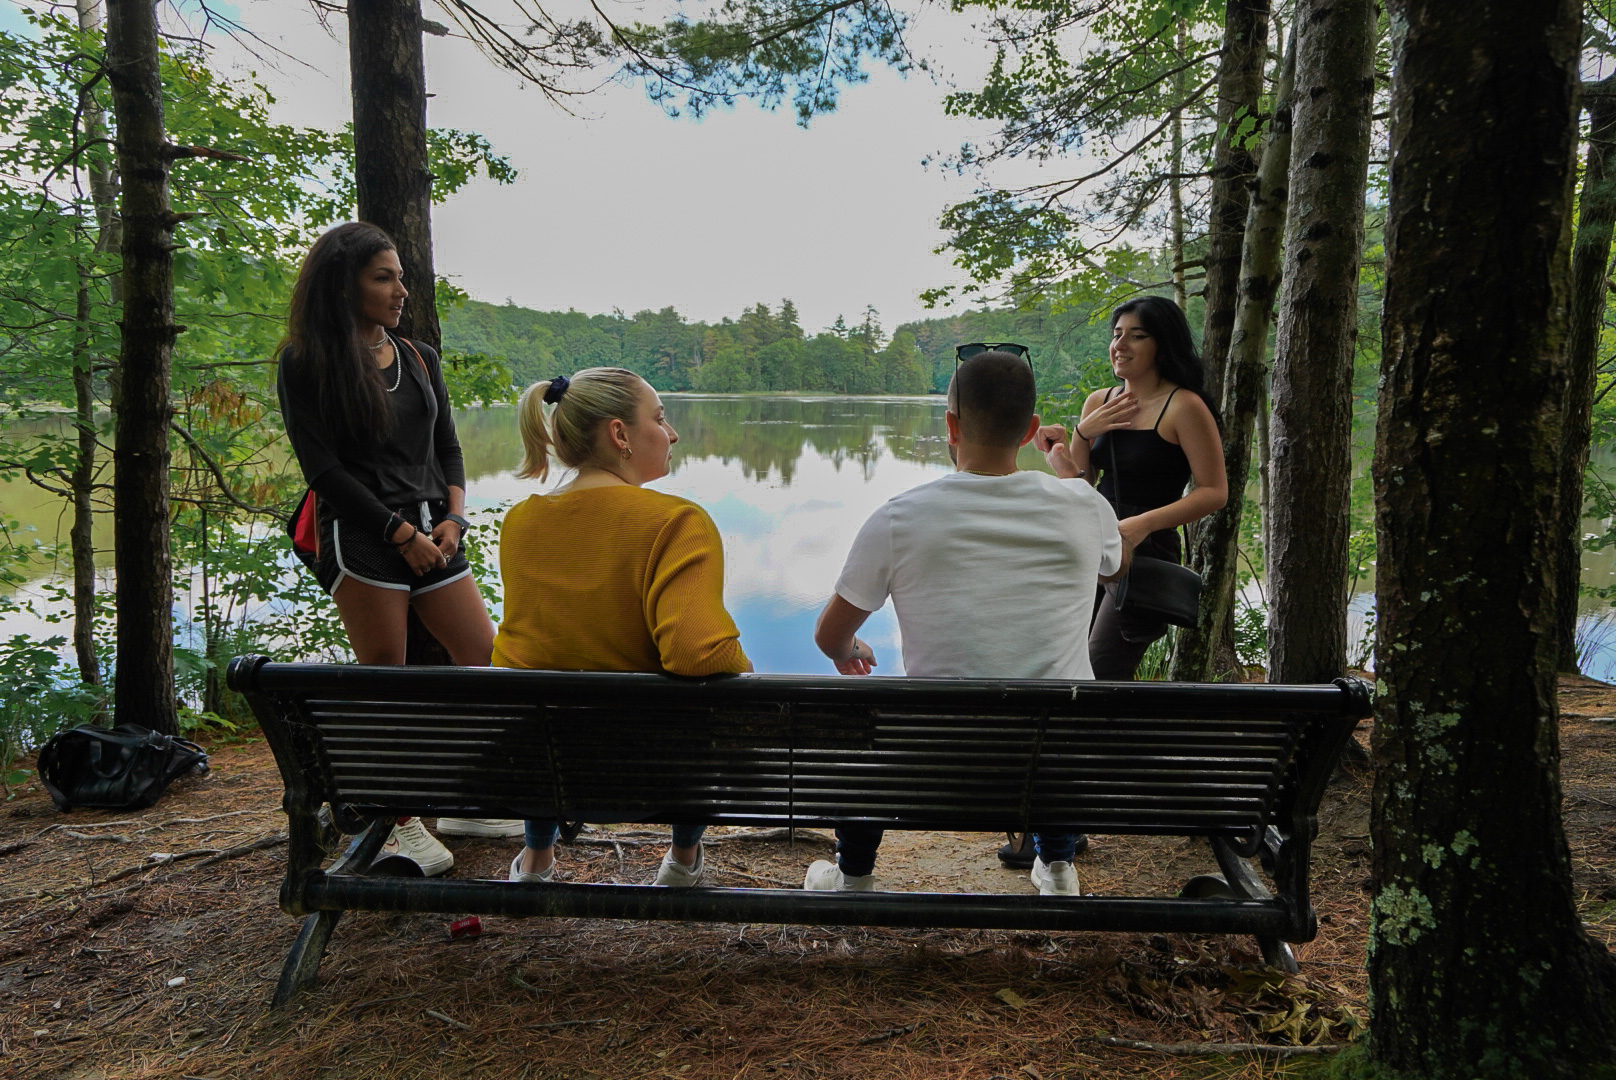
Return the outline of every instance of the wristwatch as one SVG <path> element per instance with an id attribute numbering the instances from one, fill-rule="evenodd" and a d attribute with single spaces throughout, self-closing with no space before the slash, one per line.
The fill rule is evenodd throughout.
<path id="1" fill-rule="evenodd" d="M 443 515 L 441 520 L 449 521 L 458 525 L 462 531 L 462 538 L 470 532 L 472 527 L 470 521 L 465 517 L 459 514 L 451 513 L 447 513 Z"/>

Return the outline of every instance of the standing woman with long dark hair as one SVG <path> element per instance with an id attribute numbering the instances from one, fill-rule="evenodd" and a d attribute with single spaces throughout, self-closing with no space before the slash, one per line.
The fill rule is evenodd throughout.
<path id="1" fill-rule="evenodd" d="M 408 294 L 394 243 L 381 229 L 367 223 L 347 223 L 323 233 L 305 258 L 294 289 L 278 372 L 278 391 L 287 434 L 307 483 L 318 494 L 319 544 L 316 575 L 336 604 L 359 664 L 404 664 L 408 615 L 411 607 L 457 665 L 487 666 L 495 632 L 462 548 L 466 532 L 464 466 L 439 357 L 431 347 L 395 334 Z M 383 853 L 412 859 L 429 875 L 444 873 L 454 864 L 451 854 L 413 818 L 401 820 Z M 442 831 L 485 836 L 520 836 L 521 824 L 440 818 Z"/>
<path id="2" fill-rule="evenodd" d="M 1220 434 L 1212 403 L 1206 396 L 1204 365 L 1196 351 L 1184 313 L 1174 302 L 1160 297 L 1142 297 L 1119 306 L 1111 317 L 1110 365 L 1121 385 L 1090 393 L 1070 437 L 1059 424 L 1042 427 L 1036 441 L 1059 476 L 1087 476 L 1116 509 L 1123 540 L 1138 554 L 1182 563 L 1179 527 L 1203 518 L 1227 503 L 1228 487 Z M 1104 586 L 1089 631 L 1090 660 L 1097 680 L 1131 680 L 1147 648 L 1167 632 L 1167 623 L 1115 609 L 1113 586 Z"/>

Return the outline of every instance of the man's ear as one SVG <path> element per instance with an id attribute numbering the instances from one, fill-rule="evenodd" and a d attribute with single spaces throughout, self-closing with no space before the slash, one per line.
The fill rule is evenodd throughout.
<path id="1" fill-rule="evenodd" d="M 959 417 L 953 411 L 947 411 L 945 415 L 948 431 L 948 441 L 950 445 L 959 445 L 961 440 L 961 433 Z"/>
<path id="2" fill-rule="evenodd" d="M 1020 441 L 1019 446 L 1026 446 L 1036 435 L 1038 430 L 1041 425 L 1041 417 L 1035 413 L 1031 419 L 1028 429 Z"/>

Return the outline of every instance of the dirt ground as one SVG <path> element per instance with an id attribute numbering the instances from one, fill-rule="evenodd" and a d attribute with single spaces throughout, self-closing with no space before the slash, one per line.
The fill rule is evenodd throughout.
<path id="1" fill-rule="evenodd" d="M 267 1002 L 298 924 L 276 907 L 284 854 L 279 775 L 262 741 L 215 744 L 210 774 L 176 784 L 158 805 L 140 814 L 58 813 L 42 793 L 23 793 L 0 809 L 0 1077 L 72 1080 L 397 1077 L 492 1078 L 957 1078 L 961 1080 L 1152 1077 L 1267 1079 L 1310 1074 L 1315 1057 L 1232 1052 L 1230 1044 L 1305 1045 L 1350 1042 L 1365 1017 L 1369 783 L 1349 778 L 1330 790 L 1313 859 L 1319 939 L 1297 948 L 1302 973 L 1287 978 L 1262 967 L 1252 940 L 1211 936 L 925 931 L 485 918 L 481 937 L 450 941 L 447 916 L 350 914 L 339 925 L 316 988 L 282 1011 Z M 1566 815 L 1581 909 L 1595 936 L 1616 945 L 1616 688 L 1577 678 L 1561 685 Z M 999 835 L 889 833 L 876 871 L 887 889 L 1034 892 L 1025 875 L 998 866 Z M 1217 869 L 1204 842 L 1099 836 L 1076 863 L 1085 892 L 1167 896 L 1192 875 Z M 799 886 L 808 862 L 830 854 L 829 838 L 759 839 L 746 829 L 709 832 L 714 884 Z M 655 828 L 624 827 L 562 850 L 571 880 L 650 881 L 666 840 Z M 460 877 L 502 877 L 518 841 L 451 841 Z M 1217 1044 L 1224 1054 L 1185 1056 L 1167 1052 L 1182 1044 Z"/>

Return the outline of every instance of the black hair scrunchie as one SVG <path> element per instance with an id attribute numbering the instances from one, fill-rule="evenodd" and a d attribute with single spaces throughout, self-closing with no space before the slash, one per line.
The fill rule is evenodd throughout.
<path id="1" fill-rule="evenodd" d="M 562 398 L 570 385 L 570 379 L 564 375 L 553 377 L 543 397 L 544 403 L 555 404 Z"/>

